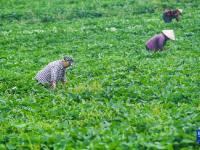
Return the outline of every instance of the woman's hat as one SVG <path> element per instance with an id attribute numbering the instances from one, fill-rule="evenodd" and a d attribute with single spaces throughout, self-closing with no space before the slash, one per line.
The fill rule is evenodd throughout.
<path id="1" fill-rule="evenodd" d="M 170 39 L 173 40 L 175 40 L 175 35 L 173 30 L 163 30 L 162 33 Z"/>
<path id="2" fill-rule="evenodd" d="M 177 9 L 181 14 L 183 11 L 183 9 Z"/>

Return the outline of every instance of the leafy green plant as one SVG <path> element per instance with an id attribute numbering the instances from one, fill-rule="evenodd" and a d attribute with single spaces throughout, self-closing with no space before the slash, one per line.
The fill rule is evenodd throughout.
<path id="1" fill-rule="evenodd" d="M 199 145 L 195 143 L 196 130 L 200 125 L 200 80 L 199 76 L 200 64 L 199 42 L 200 36 L 199 28 L 200 16 L 200 6 L 198 1 L 173 1 L 155 0 L 149 1 L 131 0 L 123 1 L 119 0 L 85 1 L 72 0 L 64 1 L 60 0 L 54 1 L 37 0 L 33 1 L 29 0 L 12 1 L 0 0 L 0 7 L 0 125 L 0 149 L 198 149 Z M 53 60 L 60 59 L 64 55 L 71 55 L 75 61 L 75 66 L 67 71 L 67 77 L 68 83 L 63 87 L 60 83 L 55 91 L 38 85 L 33 78 L 39 70 Z M 164 52 L 152 53 L 147 52 L 144 43 L 155 34 L 159 33 L 164 29 L 174 29 L 178 40 L 167 42 Z M 174 22 L 165 25 L 162 19 L 162 11 L 167 7 L 174 8 L 183 8 L 184 12 L 180 22 Z"/>

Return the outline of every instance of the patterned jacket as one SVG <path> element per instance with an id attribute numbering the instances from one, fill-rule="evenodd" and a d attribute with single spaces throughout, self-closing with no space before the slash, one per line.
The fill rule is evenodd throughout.
<path id="1" fill-rule="evenodd" d="M 50 63 L 44 68 L 40 71 L 39 71 L 35 77 L 35 78 L 38 82 L 42 84 L 49 83 L 49 84 L 53 82 L 62 81 L 66 81 L 66 77 L 65 72 L 66 72 L 66 68 L 64 68 L 62 64 L 62 60 L 58 60 Z"/>

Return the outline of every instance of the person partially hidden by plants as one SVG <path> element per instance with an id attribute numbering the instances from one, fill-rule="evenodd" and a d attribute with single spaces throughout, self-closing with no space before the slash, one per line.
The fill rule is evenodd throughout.
<path id="1" fill-rule="evenodd" d="M 175 40 L 175 35 L 173 30 L 163 30 L 162 33 L 156 35 L 149 39 L 146 43 L 146 49 L 150 51 L 161 51 L 163 50 L 165 45 L 168 40 Z"/>
<path id="2" fill-rule="evenodd" d="M 170 9 L 166 9 L 163 14 L 163 19 L 165 23 L 170 23 L 173 19 L 177 19 L 175 20 L 178 21 L 180 20 L 180 16 L 182 15 L 183 10 L 181 9 L 174 9 L 176 10 Z"/>
<path id="3" fill-rule="evenodd" d="M 65 56 L 63 60 L 57 60 L 50 63 L 40 71 L 39 71 L 35 77 L 36 80 L 39 84 L 44 85 L 50 85 L 54 90 L 56 87 L 56 85 L 58 81 L 62 81 L 64 85 L 66 82 L 66 68 L 70 67 L 73 63 L 74 62 L 72 58 L 67 56 Z"/>

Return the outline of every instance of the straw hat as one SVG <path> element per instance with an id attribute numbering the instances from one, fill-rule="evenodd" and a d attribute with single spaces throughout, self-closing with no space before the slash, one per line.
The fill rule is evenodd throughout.
<path id="1" fill-rule="evenodd" d="M 162 33 L 170 39 L 173 40 L 175 40 L 175 35 L 173 30 L 163 30 Z"/>
<path id="2" fill-rule="evenodd" d="M 178 10 L 181 14 L 183 11 L 183 9 L 178 9 Z"/>

